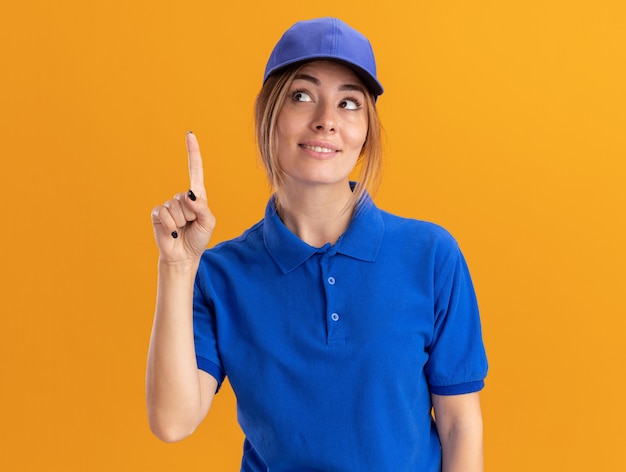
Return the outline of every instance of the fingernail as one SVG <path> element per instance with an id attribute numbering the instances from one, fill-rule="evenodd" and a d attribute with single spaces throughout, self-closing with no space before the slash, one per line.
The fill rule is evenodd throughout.
<path id="1" fill-rule="evenodd" d="M 178 234 L 177 231 L 173 231 L 171 234 L 171 235 L 174 239 L 178 238 Z"/>
<path id="2" fill-rule="evenodd" d="M 191 201 L 196 201 L 196 197 L 192 190 L 190 189 L 188 192 L 188 196 Z"/>
<path id="3" fill-rule="evenodd" d="M 187 130 L 186 134 L 192 134 L 194 133 L 190 130 Z"/>

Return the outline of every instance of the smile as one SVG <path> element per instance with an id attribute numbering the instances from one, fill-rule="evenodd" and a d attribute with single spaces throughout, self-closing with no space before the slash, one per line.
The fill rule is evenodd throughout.
<path id="1" fill-rule="evenodd" d="M 300 147 L 314 151 L 314 152 L 329 153 L 337 152 L 337 150 L 323 147 L 319 146 L 314 146 L 301 144 Z"/>

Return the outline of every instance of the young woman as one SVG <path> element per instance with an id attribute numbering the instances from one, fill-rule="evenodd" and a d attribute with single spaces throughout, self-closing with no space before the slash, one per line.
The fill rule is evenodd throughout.
<path id="1" fill-rule="evenodd" d="M 432 224 L 391 215 L 377 208 L 369 196 L 377 181 L 381 163 L 380 132 L 375 104 L 383 89 L 377 79 L 374 57 L 368 39 L 344 23 L 331 17 L 297 23 L 282 36 L 270 58 L 256 108 L 256 129 L 261 155 L 275 192 L 268 203 L 264 218 L 239 237 L 205 250 L 216 222 L 207 205 L 200 151 L 194 134 L 187 134 L 190 188 L 152 211 L 152 222 L 160 254 L 157 304 L 147 366 L 147 400 L 151 429 L 164 441 L 177 441 L 191 434 L 205 416 L 222 381 L 228 376 L 238 401 L 238 420 L 246 436 L 241 471 L 482 471 L 482 420 L 478 392 L 483 388 L 487 367 L 476 300 L 467 267 L 454 239 L 444 229 Z M 359 182 L 350 182 L 349 175 L 360 161 Z"/>

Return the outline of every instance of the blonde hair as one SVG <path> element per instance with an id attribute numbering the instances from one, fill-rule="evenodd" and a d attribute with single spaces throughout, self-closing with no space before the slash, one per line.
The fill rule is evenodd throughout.
<path id="1" fill-rule="evenodd" d="M 275 139 L 277 119 L 292 82 L 306 63 L 301 63 L 269 76 L 259 93 L 256 100 L 255 111 L 255 129 L 256 139 L 262 162 L 265 168 L 269 183 L 275 189 L 279 189 L 283 179 L 283 172 L 278 162 Z M 368 129 L 367 136 L 357 163 L 360 168 L 358 180 L 354 189 L 352 198 L 348 203 L 349 210 L 356 207 L 363 201 L 366 193 L 374 195 L 380 183 L 382 168 L 382 152 L 381 129 L 375 102 L 375 95 L 366 92 L 366 106 L 368 114 Z"/>

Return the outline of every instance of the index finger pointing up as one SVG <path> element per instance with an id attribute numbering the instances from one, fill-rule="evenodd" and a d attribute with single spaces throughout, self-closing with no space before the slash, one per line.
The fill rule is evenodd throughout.
<path id="1" fill-rule="evenodd" d="M 190 189 L 198 196 L 206 199 L 206 193 L 204 185 L 204 179 L 202 158 L 196 136 L 192 132 L 188 132 L 186 136 L 186 143 L 188 155 L 188 163 L 190 182 Z"/>

